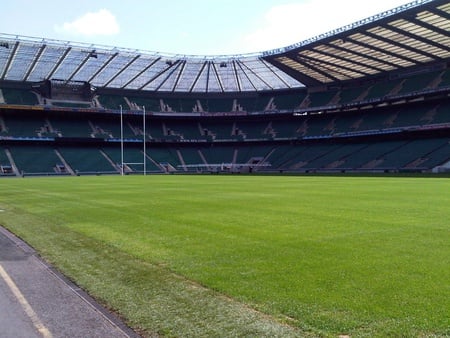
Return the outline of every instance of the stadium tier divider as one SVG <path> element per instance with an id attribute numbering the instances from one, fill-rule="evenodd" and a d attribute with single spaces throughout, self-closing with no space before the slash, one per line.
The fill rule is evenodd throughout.
<path id="1" fill-rule="evenodd" d="M 90 108 L 92 107 L 92 103 L 90 102 L 79 102 L 61 101 L 53 101 L 52 99 L 51 103 L 53 106 L 71 108 Z"/>

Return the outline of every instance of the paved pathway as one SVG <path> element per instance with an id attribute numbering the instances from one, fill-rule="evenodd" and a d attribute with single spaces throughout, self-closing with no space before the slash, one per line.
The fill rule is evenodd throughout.
<path id="1" fill-rule="evenodd" d="M 140 337 L 115 317 L 97 304 L 90 297 L 44 263 L 37 257 L 32 249 L 19 239 L 0 227 L 0 338 L 55 338 L 59 337 L 84 338 L 96 337 L 101 338 L 111 338 Z"/>

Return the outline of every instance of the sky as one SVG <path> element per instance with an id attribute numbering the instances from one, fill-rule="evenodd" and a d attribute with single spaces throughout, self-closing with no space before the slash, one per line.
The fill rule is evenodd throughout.
<path id="1" fill-rule="evenodd" d="M 204 0 L 38 0 L 0 0 L 2 16 L 0 23 L 0 33 L 58 40 L 93 44 L 99 46 L 110 46 L 171 54 L 194 55 L 233 55 L 262 52 L 287 46 L 413 1 L 411 0 Z"/>

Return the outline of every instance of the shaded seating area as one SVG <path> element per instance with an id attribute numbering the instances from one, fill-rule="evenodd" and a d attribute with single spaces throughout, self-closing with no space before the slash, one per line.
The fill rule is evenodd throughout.
<path id="1" fill-rule="evenodd" d="M 23 105 L 36 105 L 40 103 L 36 94 L 29 90 L 23 89 L 1 88 L 2 95 L 5 101 L 0 103 L 12 104 Z"/>
<path id="2" fill-rule="evenodd" d="M 8 149 L 10 152 L 13 160 L 18 170 L 21 175 L 39 175 L 62 174 L 67 174 L 62 163 L 60 158 L 57 155 L 54 148 L 47 146 L 39 145 L 32 145 L 24 146 L 26 145 L 9 146 Z"/>

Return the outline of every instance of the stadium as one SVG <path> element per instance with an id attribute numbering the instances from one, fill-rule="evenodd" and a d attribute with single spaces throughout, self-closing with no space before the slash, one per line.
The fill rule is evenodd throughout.
<path id="1" fill-rule="evenodd" d="M 1 175 L 121 173 L 143 172 L 145 162 L 147 172 L 248 171 L 304 172 L 383 171 L 445 171 L 449 160 L 448 125 L 449 50 L 447 6 L 445 2 L 414 3 L 292 46 L 255 55 L 211 58 L 170 55 L 152 55 L 133 51 L 2 35 L 1 40 L 1 159 Z"/>
<path id="2" fill-rule="evenodd" d="M 166 54 L 0 33 L 0 178 L 8 192 L 0 200 L 0 223 L 30 243 L 43 256 L 145 336 L 374 336 L 449 336 L 448 296 L 445 242 L 448 232 L 445 190 L 450 163 L 450 4 L 448 0 L 418 0 L 290 46 L 258 53 L 224 56 Z M 372 247 L 377 242 L 386 247 L 386 257 L 398 257 L 389 273 L 394 275 L 406 251 L 411 270 L 418 266 L 410 256 L 414 250 L 428 258 L 426 269 L 416 274 L 399 274 L 395 285 L 377 285 L 371 299 L 347 309 L 339 299 L 323 301 L 312 291 L 297 302 L 282 280 L 254 279 L 250 276 L 284 275 L 283 264 L 268 267 L 258 259 L 253 269 L 242 271 L 249 257 L 283 256 L 295 245 L 308 246 L 317 256 L 317 266 L 328 263 L 337 284 L 347 280 L 332 268 L 343 251 Z M 201 297 L 182 316 L 176 310 L 154 306 L 167 321 L 154 314 L 145 319 L 130 314 L 126 301 L 117 302 L 92 281 L 73 267 L 84 264 L 73 250 L 82 241 L 91 241 L 92 261 L 101 261 L 99 250 L 127 253 L 125 267 L 137 260 L 196 283 L 163 299 L 161 303 L 173 302 L 172 307 L 182 308 L 185 297 Z M 318 243 L 334 233 L 339 239 L 318 254 L 309 242 L 293 243 L 289 233 L 297 230 L 292 224 L 275 236 L 272 225 L 282 221 L 278 214 L 270 227 L 267 214 L 272 207 L 290 219 L 290 208 L 299 209 L 297 202 L 321 214 L 328 202 L 329 215 Z M 398 307 L 390 313 L 377 300 L 377 293 L 398 287 L 413 297 L 420 288 L 439 294 L 438 301 L 425 292 L 416 299 L 399 298 Z M 138 208 L 154 209 L 156 219 L 165 213 L 184 218 L 170 231 L 148 221 Z M 327 222 L 344 216 L 346 208 L 353 211 L 343 222 L 352 229 L 344 241 Z M 343 259 L 356 260 L 359 271 L 370 276 L 369 284 L 382 277 L 367 271 L 361 259 L 368 253 L 362 249 Z M 137 225 L 152 223 L 152 235 L 162 240 L 151 253 L 143 248 L 151 246 Z M 388 221 L 370 224 L 382 214 L 397 225 L 399 233 L 380 235 Z M 359 224 L 369 217 L 371 238 L 359 238 Z M 115 224 L 119 208 L 133 221 L 133 225 Z M 345 203 L 354 194 L 367 212 L 362 213 Z M 197 241 L 181 224 L 190 221 L 197 232 L 205 236 Z M 245 305 L 237 310 L 227 302 L 216 294 L 224 295 Z M 335 292 L 352 288 L 362 294 L 361 285 L 355 280 Z M 314 223 L 319 221 L 306 210 L 296 216 Z M 283 289 L 287 290 L 266 297 L 255 290 Z M 423 286 L 418 274 L 436 277 L 430 285 Z M 236 266 L 219 264 L 224 257 L 236 257 Z M 222 308 L 226 323 L 222 326 L 208 316 L 218 317 Z M 263 235 L 281 247 L 264 248 Z M 417 231 L 400 236 L 400 223 Z M 419 283 L 406 287 L 400 280 L 411 277 Z M 229 240 L 236 245 L 236 251 L 220 246 Z M 178 257 L 165 254 L 186 245 Z M 209 219 L 217 226 L 213 229 L 200 227 Z M 79 221 L 85 211 L 92 228 Z M 249 231 L 249 224 L 261 226 L 261 233 Z M 170 285 L 178 278 L 158 275 Z M 197 307 L 217 309 L 205 316 Z M 382 260 L 374 248 L 367 256 Z M 234 231 L 242 233 L 247 242 L 236 239 Z M 61 258 L 61 251 L 72 252 L 72 258 Z M 353 292 L 341 297 L 352 304 Z M 52 245 L 49 237 L 61 242 L 60 247 Z M 98 211 L 90 210 L 90 203 L 98 203 Z M 62 232 L 62 219 L 71 224 Z M 248 203 L 255 198 L 262 208 Z M 325 274 L 310 281 L 325 281 Z M 334 200 L 320 194 L 328 190 Z M 400 188 L 391 176 L 399 176 Z M 421 309 L 412 314 L 407 313 L 410 308 Z M 216 301 L 212 306 L 204 294 Z M 311 193 L 306 200 L 300 191 Z M 275 318 L 267 324 L 265 315 Z M 182 194 L 193 199 L 184 202 Z M 229 208 L 221 210 L 214 202 Z M 139 276 L 132 282 L 143 283 Z M 359 186 L 350 192 L 348 186 Z"/>

